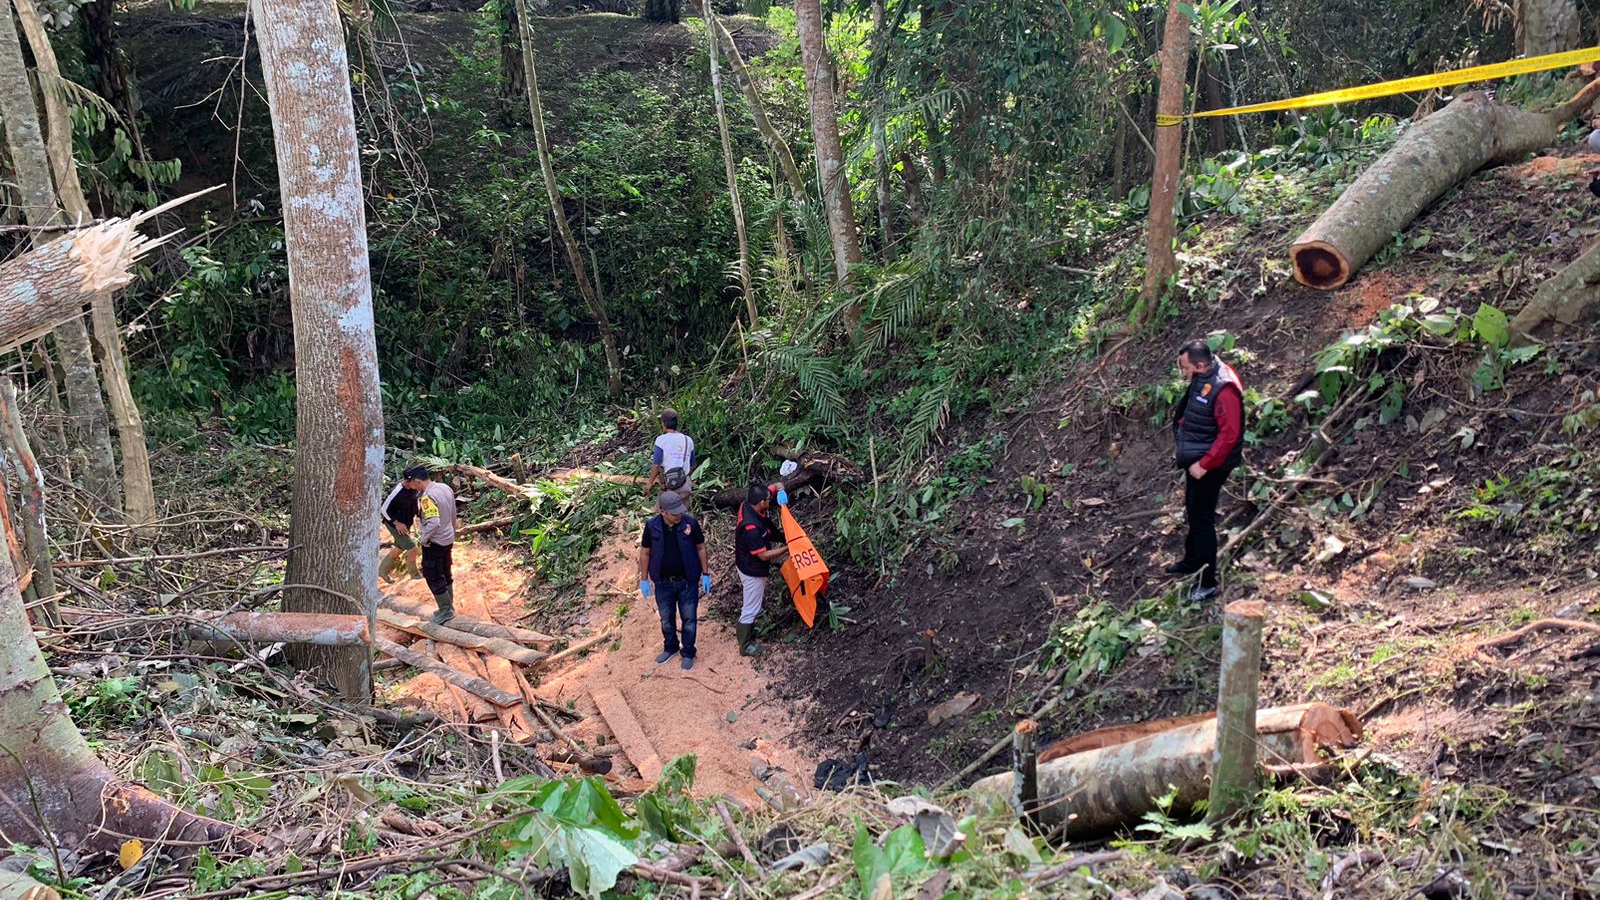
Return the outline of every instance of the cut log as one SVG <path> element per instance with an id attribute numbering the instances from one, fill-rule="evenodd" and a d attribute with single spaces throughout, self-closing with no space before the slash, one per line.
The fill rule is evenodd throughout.
<path id="1" fill-rule="evenodd" d="M 533 630 L 490 622 L 458 614 L 449 621 L 448 627 L 453 630 L 488 637 L 500 638 L 520 644 L 537 646 L 554 644 L 557 638 Z M 424 619 L 430 618 L 435 613 L 435 607 L 387 594 L 381 597 L 380 605 L 400 613 Z"/>
<path id="2" fill-rule="evenodd" d="M 441 642 L 464 648 L 483 651 L 525 665 L 533 665 L 548 657 L 546 653 L 524 647 L 503 638 L 478 635 L 453 627 L 456 620 L 452 619 L 448 625 L 436 624 L 427 619 L 410 615 L 382 606 L 378 611 L 378 619 L 380 623 L 414 634 L 431 637 Z"/>
<path id="3" fill-rule="evenodd" d="M 473 534 L 500 529 L 512 525 L 515 521 L 515 516 L 503 516 L 492 519 L 475 523 L 458 528 L 456 534 L 461 535 Z"/>
<path id="4" fill-rule="evenodd" d="M 368 642 L 367 620 L 364 616 L 286 612 L 233 612 L 221 614 L 196 613 L 196 620 L 186 624 L 185 629 L 189 636 L 197 640 L 267 643 L 282 642 L 332 647 L 361 646 Z"/>
<path id="5" fill-rule="evenodd" d="M 503 691 L 502 687 L 489 680 L 487 669 L 482 664 L 481 656 L 476 652 L 438 641 L 429 642 L 441 662 L 461 673 Z M 505 705 L 492 703 L 476 695 L 462 697 L 471 712 L 470 721 L 476 723 L 498 721 L 498 708 L 511 708 L 518 704 Z"/>
<path id="6" fill-rule="evenodd" d="M 593 691 L 591 695 L 607 725 L 629 759 L 645 781 L 653 783 L 659 779 L 663 770 L 663 764 L 622 694 L 614 688 L 604 688 Z"/>
<path id="7" fill-rule="evenodd" d="M 1368 260 L 1431 203 L 1456 184 L 1482 167 L 1516 162 L 1528 154 L 1551 145 L 1565 123 L 1589 107 L 1600 92 L 1600 80 L 1587 85 L 1577 96 L 1548 113 L 1532 112 L 1494 100 L 1482 92 L 1468 92 L 1406 131 L 1389 151 L 1372 163 L 1335 203 L 1294 241 L 1291 251 L 1295 279 L 1316 289 L 1331 290 L 1344 285 Z"/>
<path id="8" fill-rule="evenodd" d="M 1590 247 L 1560 271 L 1541 282 L 1533 296 L 1512 320 L 1510 327 L 1520 344 L 1535 336 L 1542 326 L 1552 322 L 1556 331 L 1577 326 L 1600 309 L 1600 241 Z"/>
<path id="9" fill-rule="evenodd" d="M 1256 717 L 1259 690 L 1265 605 L 1262 601 L 1238 601 L 1225 607 L 1218 703 L 1217 744 L 1206 816 L 1212 822 L 1226 821 L 1245 806 L 1254 793 L 1257 782 Z"/>
<path id="10" fill-rule="evenodd" d="M 1216 718 L 1192 722 L 1129 741 L 1042 762 L 1038 767 L 1040 821 L 1046 826 L 1063 826 L 1068 839 L 1103 834 L 1138 822 L 1144 814 L 1156 810 L 1160 799 L 1175 789 L 1174 811 L 1182 813 L 1207 796 L 1217 738 Z M 1360 725 L 1353 714 L 1319 703 L 1257 711 L 1257 733 L 1260 761 L 1276 765 L 1317 763 L 1323 749 L 1352 747 L 1360 735 Z M 1012 804 L 1015 775 L 1009 771 L 979 780 L 968 792 L 975 813 L 1002 816 L 1014 815 Z"/>
<path id="11" fill-rule="evenodd" d="M 374 648 L 413 667 L 440 677 L 450 684 L 498 706 L 512 706 L 522 702 L 520 697 L 500 689 L 483 679 L 467 674 L 441 662 L 384 639 L 380 638 L 373 641 Z"/>
<path id="12" fill-rule="evenodd" d="M 822 480 L 839 478 L 852 479 L 860 478 L 863 473 L 860 466 L 834 454 L 806 454 L 799 468 L 781 481 L 786 491 L 792 493 L 800 488 Z M 733 509 L 738 507 L 746 500 L 747 486 L 740 486 L 725 490 L 713 496 L 712 503 L 716 508 Z"/>

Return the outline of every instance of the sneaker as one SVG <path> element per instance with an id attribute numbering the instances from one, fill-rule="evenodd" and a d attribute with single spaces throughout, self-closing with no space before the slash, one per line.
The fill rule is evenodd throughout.
<path id="1" fill-rule="evenodd" d="M 1217 587 L 1206 587 L 1197 585 L 1190 591 L 1189 598 L 1192 602 L 1200 602 L 1210 600 L 1216 598 L 1219 592 Z"/>
<path id="2" fill-rule="evenodd" d="M 665 651 L 658 654 L 655 658 L 655 662 L 658 664 L 664 663 L 677 653 L 677 651 Z"/>
<path id="3" fill-rule="evenodd" d="M 1197 569 L 1188 565 L 1184 562 L 1180 560 L 1164 567 L 1163 573 L 1174 576 L 1186 576 L 1194 574 Z"/>
<path id="4" fill-rule="evenodd" d="M 695 661 L 694 657 L 685 656 L 681 658 L 680 666 L 682 670 L 690 670 L 694 667 Z"/>

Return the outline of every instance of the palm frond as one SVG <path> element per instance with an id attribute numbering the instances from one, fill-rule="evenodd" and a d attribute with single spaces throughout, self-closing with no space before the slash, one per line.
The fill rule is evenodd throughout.
<path id="1" fill-rule="evenodd" d="M 902 437 L 902 451 L 899 463 L 902 471 L 908 471 L 916 466 L 924 457 L 932 440 L 948 421 L 951 398 L 951 381 L 929 386 L 918 400 Z"/>

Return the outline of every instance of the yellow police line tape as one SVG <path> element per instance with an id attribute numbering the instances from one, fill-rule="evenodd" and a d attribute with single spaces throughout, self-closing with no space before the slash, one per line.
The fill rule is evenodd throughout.
<path id="1" fill-rule="evenodd" d="M 1157 126 L 1177 125 L 1186 119 L 1236 115 L 1247 113 L 1289 110 L 1389 96 L 1409 92 L 1495 79 L 1600 61 L 1600 46 L 1394 80 L 1300 96 L 1288 99 L 1200 112 L 1186 115 L 1156 115 Z"/>

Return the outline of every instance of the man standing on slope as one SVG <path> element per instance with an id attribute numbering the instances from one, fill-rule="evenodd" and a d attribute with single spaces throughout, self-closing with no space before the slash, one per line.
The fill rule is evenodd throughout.
<path id="1" fill-rule="evenodd" d="M 664 490 L 675 493 L 686 502 L 693 488 L 691 477 L 697 461 L 693 439 L 678 431 L 679 419 L 677 411 L 669 408 L 661 413 L 660 420 L 665 432 L 655 440 L 652 452 L 652 469 L 644 491 L 646 496 L 650 496 L 659 479 Z"/>
<path id="2" fill-rule="evenodd" d="M 418 570 L 418 550 L 413 534 L 418 508 L 418 493 L 406 485 L 408 481 L 403 477 L 393 488 L 380 507 L 381 518 L 393 541 L 395 547 L 383 557 L 379 569 L 380 578 L 392 584 L 394 571 L 403 560 L 413 578 L 421 576 Z"/>
<path id="3" fill-rule="evenodd" d="M 770 546 L 776 531 L 767 514 L 774 498 L 781 505 L 787 505 L 788 497 L 781 483 L 771 485 L 751 484 L 747 490 L 747 499 L 740 509 L 735 526 L 735 561 L 742 587 L 743 602 L 736 633 L 741 656 L 753 657 L 761 652 L 753 642 L 755 620 L 763 608 L 772 563 L 781 561 L 788 553 L 786 545 Z"/>
<path id="4" fill-rule="evenodd" d="M 453 596 L 452 553 L 456 527 L 456 500 L 453 491 L 448 485 L 431 480 L 431 472 L 427 467 L 418 465 L 405 471 L 406 486 L 418 493 L 418 514 L 421 521 L 418 537 L 422 547 L 422 568 L 424 577 L 438 607 L 432 621 L 437 625 L 454 618 Z"/>
<path id="5" fill-rule="evenodd" d="M 1189 379 L 1189 386 L 1174 408 L 1173 419 L 1177 464 L 1185 470 L 1185 503 L 1188 528 L 1183 559 L 1164 568 L 1167 574 L 1185 576 L 1200 574 L 1189 598 L 1200 602 L 1218 596 L 1216 509 L 1226 479 L 1242 460 L 1242 382 L 1234 369 L 1215 356 L 1204 339 L 1187 341 L 1179 350 L 1178 367 Z"/>
<path id="6" fill-rule="evenodd" d="M 693 669 L 695 658 L 699 594 L 711 594 L 713 587 L 706 556 L 704 531 L 676 493 L 669 490 L 659 495 L 658 502 L 659 513 L 647 522 L 642 535 L 638 563 L 642 598 L 656 601 L 663 637 L 663 650 L 655 659 L 659 665 L 681 651 L 681 669 Z"/>

